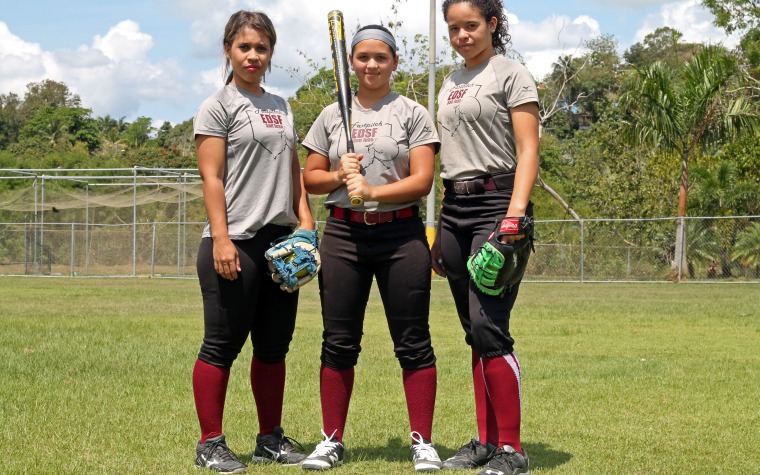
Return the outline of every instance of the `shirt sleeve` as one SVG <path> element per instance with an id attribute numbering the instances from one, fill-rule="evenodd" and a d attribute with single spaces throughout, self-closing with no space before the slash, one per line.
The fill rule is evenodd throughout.
<path id="1" fill-rule="evenodd" d="M 322 111 L 310 128 L 303 141 L 302 145 L 308 149 L 329 157 L 330 145 L 330 131 L 328 128 L 335 109 L 332 105 L 323 109 Z"/>
<path id="2" fill-rule="evenodd" d="M 534 78 L 528 70 L 522 64 L 512 62 L 514 69 L 508 74 L 505 89 L 507 100 L 507 107 L 510 109 L 523 104 L 531 102 L 538 102 L 538 94 Z"/>
<path id="3" fill-rule="evenodd" d="M 434 123 L 427 110 L 415 103 L 410 120 L 409 135 L 409 149 L 431 143 L 435 145 L 436 154 L 440 147 L 440 140 Z"/>
<path id="4" fill-rule="evenodd" d="M 194 135 L 205 135 L 219 137 L 225 137 L 228 135 L 227 118 L 227 112 L 219 100 L 215 97 L 211 97 L 204 101 L 198 109 L 193 120 L 194 130 Z"/>

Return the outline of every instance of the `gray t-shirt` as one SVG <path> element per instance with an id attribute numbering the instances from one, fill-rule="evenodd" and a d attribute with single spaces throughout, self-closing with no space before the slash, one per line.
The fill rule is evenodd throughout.
<path id="1" fill-rule="evenodd" d="M 486 174 L 497 174 L 515 170 L 517 160 L 514 133 L 510 109 L 519 105 L 539 101 L 534 79 L 525 67 L 502 56 L 494 56 L 471 70 L 463 66 L 444 81 L 438 96 L 438 109 L 437 118 L 441 140 L 441 175 L 443 179 L 462 180 Z"/>
<path id="2" fill-rule="evenodd" d="M 229 83 L 204 101 L 198 109 L 194 118 L 194 134 L 226 138 L 226 156 L 223 182 L 226 201 L 228 231 L 231 239 L 248 239 L 254 236 L 257 230 L 268 224 L 274 224 L 294 227 L 297 223 L 297 217 L 293 209 L 292 158 L 296 138 L 292 112 L 287 101 L 278 96 L 266 92 L 260 97 Z M 208 221 L 203 232 L 203 238 L 212 236 Z"/>
<path id="3" fill-rule="evenodd" d="M 436 149 L 440 143 L 433 121 L 426 109 L 419 104 L 392 91 L 370 109 L 364 109 L 354 98 L 352 109 L 352 136 L 356 153 L 364 154 L 361 164 L 368 184 L 376 186 L 395 182 L 410 176 L 409 150 L 427 144 L 435 144 Z M 304 146 L 329 158 L 332 171 L 340 168 L 340 157 L 347 152 L 340 111 L 337 102 L 325 108 L 311 127 L 303 142 Z M 382 203 L 375 201 L 365 201 L 361 206 L 353 208 L 362 211 L 390 211 L 421 203 L 421 199 L 406 203 Z M 342 185 L 327 195 L 325 204 L 341 207 L 351 207 L 346 186 Z"/>

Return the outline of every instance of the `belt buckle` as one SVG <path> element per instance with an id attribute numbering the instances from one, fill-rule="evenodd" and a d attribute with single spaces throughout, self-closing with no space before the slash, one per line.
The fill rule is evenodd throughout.
<path id="1" fill-rule="evenodd" d="M 367 215 L 371 215 L 375 213 L 367 212 L 366 211 L 362 213 L 364 223 L 367 225 L 375 225 L 378 223 L 376 222 L 368 222 L 367 219 Z"/>
<path id="2" fill-rule="evenodd" d="M 454 190 L 455 194 L 464 194 L 468 195 L 470 194 L 469 187 L 470 181 L 455 181 L 454 184 Z"/>

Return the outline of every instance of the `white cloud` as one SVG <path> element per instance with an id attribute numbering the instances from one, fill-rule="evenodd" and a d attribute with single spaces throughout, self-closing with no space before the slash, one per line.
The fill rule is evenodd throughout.
<path id="1" fill-rule="evenodd" d="M 728 47 L 732 47 L 738 44 L 738 36 L 727 37 L 722 29 L 715 27 L 712 23 L 714 18 L 711 12 L 703 7 L 699 0 L 687 0 L 680 2 L 668 3 L 662 6 L 657 14 L 648 15 L 644 20 L 641 27 L 637 30 L 633 42 L 642 42 L 646 35 L 653 32 L 658 28 L 668 26 L 679 31 L 683 34 L 682 42 L 705 43 L 703 42 L 721 43 Z"/>
<path id="2" fill-rule="evenodd" d="M 0 71 L 0 92 L 12 92 L 22 96 L 26 89 L 27 83 L 45 79 L 45 64 L 49 57 L 49 53 L 43 52 L 39 44 L 25 41 L 12 33 L 4 22 L 0 22 L 0 63 L 2 67 Z"/>
<path id="3" fill-rule="evenodd" d="M 290 97 L 303 81 L 287 72 L 297 67 L 305 78 L 313 73 L 301 51 L 319 67 L 331 65 L 326 16 L 330 9 L 343 10 L 348 38 L 361 25 L 401 21 L 397 34 L 399 40 L 404 38 L 411 44 L 416 34 L 428 36 L 430 15 L 429 2 L 380 0 L 370 3 L 353 0 L 333 0 L 329 3 L 309 0 L 218 0 L 210 10 L 208 0 L 158 0 L 157 15 L 168 14 L 188 26 L 187 32 L 164 38 L 159 31 L 149 35 L 136 21 L 125 19 L 112 25 L 99 25 L 89 44 L 67 45 L 62 50 L 46 51 L 41 45 L 16 36 L 0 20 L 0 93 L 13 92 L 23 96 L 26 84 L 48 78 L 66 83 L 96 115 L 126 116 L 131 121 L 138 115 L 159 116 L 175 115 L 174 121 L 189 118 L 202 100 L 222 85 L 222 37 L 225 24 L 231 14 L 241 9 L 263 10 L 272 18 L 278 33 L 272 72 L 267 75 L 265 86 L 269 91 Z M 512 48 L 522 55 L 531 73 L 539 80 L 547 74 L 559 56 L 584 54 L 583 43 L 604 33 L 599 19 L 586 15 L 577 16 L 549 15 L 541 20 L 528 21 L 508 12 Z M 712 15 L 695 0 L 618 0 L 613 6 L 606 0 L 578 0 L 586 4 L 600 6 L 620 14 L 620 8 L 628 9 L 660 6 L 658 13 L 645 18 L 633 42 L 639 41 L 658 27 L 668 25 L 681 31 L 688 42 L 723 41 L 723 32 L 711 25 Z M 435 13 L 437 47 L 439 54 L 449 48 L 439 0 Z M 390 8 L 395 5 L 399 8 L 396 14 Z M 167 59 L 154 59 L 161 53 Z M 729 39 L 726 44 L 730 46 L 736 41 Z"/>
<path id="4" fill-rule="evenodd" d="M 164 102 L 181 106 L 187 98 L 182 81 L 195 82 L 183 75 L 187 73 L 176 60 L 151 61 L 146 57 L 153 45 L 153 37 L 141 31 L 138 24 L 130 20 L 125 20 L 110 28 L 105 35 L 95 35 L 91 45 L 81 45 L 74 49 L 66 49 L 53 52 L 45 51 L 37 44 L 27 42 L 10 32 L 6 24 L 0 22 L 0 62 L 3 66 L 0 76 L 0 92 L 14 92 L 23 97 L 28 83 L 49 79 L 65 83 L 71 91 L 81 97 L 83 106 L 91 108 L 95 116 L 104 115 L 133 117 L 145 102 Z"/>
<path id="5" fill-rule="evenodd" d="M 110 59 L 117 62 L 142 59 L 153 46 L 153 40 L 151 36 L 141 32 L 138 24 L 131 20 L 124 20 L 109 29 L 108 33 L 104 36 L 96 35 L 93 42 L 93 48 L 99 50 Z"/>
<path id="6" fill-rule="evenodd" d="M 0 21 L 0 50 L 0 55 L 4 56 L 13 54 L 24 57 L 29 57 L 40 54 L 41 50 L 39 44 L 26 42 L 17 36 L 11 33 L 6 23 Z"/>
<path id="7" fill-rule="evenodd" d="M 300 80 L 293 77 L 285 70 L 298 67 L 302 74 L 309 74 L 310 70 L 302 52 L 319 66 L 330 65 L 330 50 L 327 19 L 329 11 L 335 9 L 343 11 L 346 34 L 350 38 L 358 26 L 374 23 L 381 23 L 387 25 L 389 21 L 401 21 L 402 25 L 398 31 L 398 37 L 405 37 L 412 43 L 415 34 L 429 32 L 429 2 L 414 0 L 399 4 L 397 19 L 390 9 L 393 2 L 389 0 L 378 1 L 368 9 L 366 3 L 353 0 L 333 0 L 329 5 L 318 1 L 293 1 L 263 0 L 255 2 L 239 0 L 228 0 L 210 13 L 207 3 L 196 0 L 164 0 L 165 6 L 181 12 L 192 24 L 191 33 L 195 56 L 218 59 L 219 68 L 204 77 L 204 81 L 212 78 L 216 88 L 221 87 L 222 49 L 221 42 L 225 25 L 230 15 L 241 9 L 265 11 L 276 27 L 278 37 L 272 62 L 274 67 L 265 79 L 270 91 L 277 90 L 286 96 L 292 95 L 301 84 Z M 440 10 L 436 11 L 438 49 L 443 49 L 440 39 L 446 32 Z"/>
<path id="8" fill-rule="evenodd" d="M 593 18 L 586 16 L 579 16 L 574 19 L 564 16 L 555 15 L 546 19 L 539 23 L 523 22 L 515 17 L 511 18 L 510 31 L 512 38 L 512 47 L 523 56 L 527 67 L 536 79 L 541 79 L 551 71 L 551 66 L 560 56 L 569 55 L 577 56 L 583 54 L 584 50 L 583 46 L 585 42 L 597 37 L 602 33 L 599 23 Z"/>

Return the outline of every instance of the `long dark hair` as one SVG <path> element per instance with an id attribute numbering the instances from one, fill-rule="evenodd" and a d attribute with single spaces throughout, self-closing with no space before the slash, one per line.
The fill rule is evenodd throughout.
<path id="1" fill-rule="evenodd" d="M 508 32 L 508 21 L 501 0 L 444 0 L 442 7 L 442 11 L 444 16 L 444 20 L 447 21 L 447 15 L 449 7 L 454 4 L 461 3 L 468 3 L 479 10 L 487 22 L 493 17 L 497 18 L 496 30 L 492 34 L 492 46 L 496 54 L 502 55 L 506 53 L 507 47 L 511 41 L 511 37 Z"/>
<path id="2" fill-rule="evenodd" d="M 232 47 L 235 38 L 241 29 L 248 27 L 256 30 L 268 38 L 272 52 L 273 54 L 276 41 L 276 32 L 272 22 L 268 16 L 262 12 L 241 10 L 231 15 L 225 27 L 223 39 L 223 47 L 225 52 Z M 229 58 L 226 58 L 224 70 L 224 75 L 226 84 L 230 83 L 232 79 L 232 71 Z M 271 60 L 270 62 L 267 71 L 271 71 Z"/>

